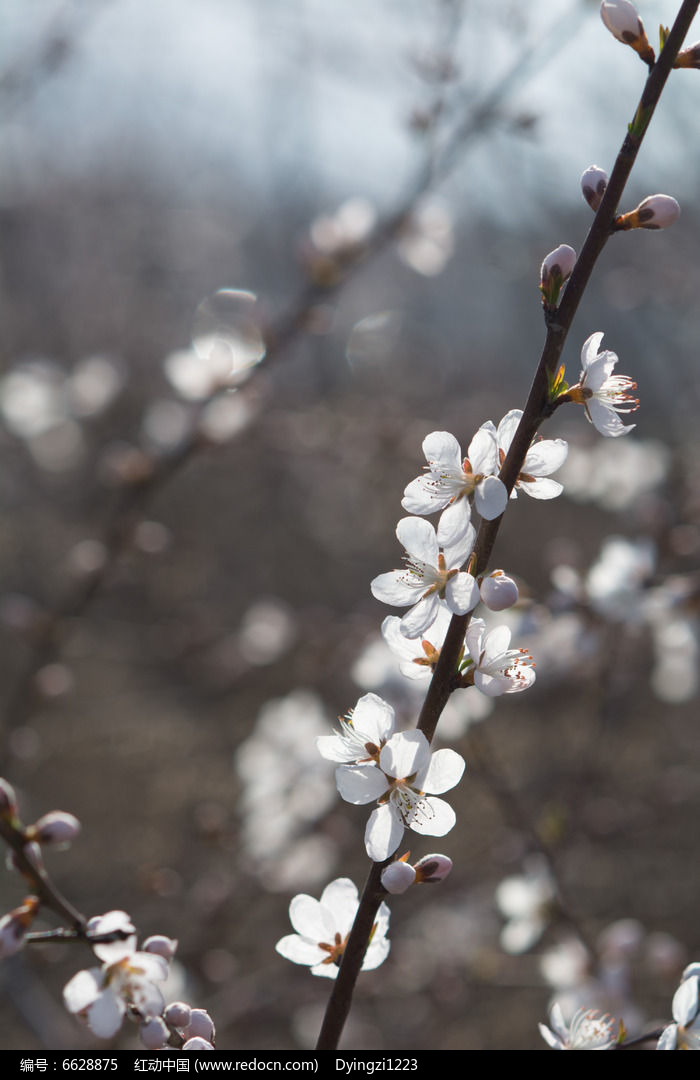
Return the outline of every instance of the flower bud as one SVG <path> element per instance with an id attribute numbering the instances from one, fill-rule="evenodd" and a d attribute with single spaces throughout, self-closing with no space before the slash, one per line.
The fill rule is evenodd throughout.
<path id="1" fill-rule="evenodd" d="M 157 1050 L 166 1046 L 170 1033 L 164 1021 L 159 1015 L 148 1020 L 140 1025 L 139 1032 L 142 1043 L 148 1049 L 153 1050 Z"/>
<path id="2" fill-rule="evenodd" d="M 26 897 L 25 903 L 0 919 L 0 958 L 4 958 L 14 954 L 22 948 L 27 933 L 39 909 L 39 899 L 33 896 Z"/>
<path id="3" fill-rule="evenodd" d="M 519 597 L 518 588 L 514 580 L 506 575 L 502 570 L 495 570 L 482 580 L 480 591 L 482 601 L 491 611 L 500 611 L 508 609 L 516 604 Z"/>
<path id="4" fill-rule="evenodd" d="M 12 786 L 4 779 L 0 777 L 0 817 L 6 820 L 11 820 L 16 818 L 18 813 L 18 806 L 15 792 Z"/>
<path id="5" fill-rule="evenodd" d="M 60 811 L 53 811 L 44 815 L 33 825 L 28 827 L 26 831 L 27 838 L 42 844 L 54 844 L 65 848 L 77 837 L 81 830 L 81 825 L 78 819 L 69 813 Z"/>
<path id="6" fill-rule="evenodd" d="M 425 856 L 415 864 L 416 880 L 417 883 L 438 883 L 445 879 L 449 874 L 453 865 L 452 860 L 448 857 L 441 854 L 431 854 Z"/>
<path id="7" fill-rule="evenodd" d="M 633 3 L 628 0 L 602 0 L 600 11 L 602 21 L 616 39 L 633 48 L 647 64 L 652 65 L 655 60 L 655 54 L 649 43 L 640 17 Z"/>
<path id="8" fill-rule="evenodd" d="M 680 51 L 673 65 L 674 68 L 689 68 L 700 69 L 700 41 L 691 46 Z"/>
<path id="9" fill-rule="evenodd" d="M 381 878 L 381 883 L 388 893 L 396 895 L 404 893 L 416 880 L 416 872 L 414 868 L 406 862 L 402 860 L 397 860 L 389 865 L 382 871 Z"/>
<path id="10" fill-rule="evenodd" d="M 615 230 L 628 230 L 636 228 L 642 228 L 654 230 L 663 229 L 674 223 L 680 215 L 680 206 L 674 198 L 663 194 L 657 194 L 646 198 L 632 211 L 617 218 L 615 224 Z"/>
<path id="11" fill-rule="evenodd" d="M 189 1025 L 191 1017 L 191 1008 L 188 1004 L 181 1002 L 173 1002 L 166 1007 L 163 1014 L 166 1023 L 177 1029 L 184 1029 Z"/>
<path id="12" fill-rule="evenodd" d="M 604 170 L 597 166 L 593 165 L 584 171 L 581 177 L 581 185 L 583 196 L 591 208 L 596 212 L 600 204 L 608 183 L 609 176 Z"/>
<path id="13" fill-rule="evenodd" d="M 213 1040 L 214 1032 L 214 1025 L 212 1020 L 208 1013 L 203 1009 L 192 1009 L 189 1023 L 184 1033 L 186 1039 L 191 1039 L 194 1037 L 199 1037 L 210 1042 Z"/>
<path id="14" fill-rule="evenodd" d="M 547 307 L 551 308 L 555 307 L 562 287 L 571 274 L 576 262 L 576 252 L 568 245 L 563 244 L 548 254 L 541 266 L 540 279 L 540 288 L 543 298 L 543 304 Z"/>
<path id="15" fill-rule="evenodd" d="M 163 935 L 152 935 L 145 940 L 142 945 L 141 950 L 159 955 L 167 961 L 173 960 L 179 942 L 175 939 L 171 939 Z"/>

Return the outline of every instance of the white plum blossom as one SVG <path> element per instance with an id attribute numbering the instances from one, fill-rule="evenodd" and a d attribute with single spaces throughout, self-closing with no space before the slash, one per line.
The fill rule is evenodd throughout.
<path id="1" fill-rule="evenodd" d="M 346 878 L 338 878 L 325 887 L 319 901 L 306 894 L 295 895 L 289 907 L 290 920 L 296 933 L 282 938 L 275 947 L 279 954 L 295 963 L 309 966 L 313 975 L 336 978 L 348 938 L 359 904 L 357 889 L 353 882 Z M 390 913 L 386 904 L 382 902 L 378 910 L 369 945 L 360 970 L 371 970 L 379 967 L 389 953 L 390 943 L 386 938 Z"/>
<path id="2" fill-rule="evenodd" d="M 503 880 L 497 888 L 495 897 L 498 908 L 507 921 L 500 935 L 500 943 L 506 952 L 517 955 L 529 950 L 540 938 L 549 924 L 556 892 L 555 885 L 546 865 L 538 859 L 532 859 L 523 874 L 511 876 Z"/>
<path id="3" fill-rule="evenodd" d="M 566 459 L 568 451 L 567 441 L 560 439 L 550 440 L 536 439 L 529 448 L 521 471 L 511 492 L 511 499 L 517 498 L 517 492 L 521 491 L 533 498 L 540 499 L 553 499 L 564 490 L 561 484 L 549 478 L 551 474 L 560 468 Z M 515 409 L 508 412 L 502 419 L 496 429 L 491 420 L 482 426 L 482 430 L 487 430 L 493 433 L 497 441 L 499 460 L 501 466 L 505 459 L 522 416 L 522 410 Z"/>
<path id="4" fill-rule="evenodd" d="M 156 954 L 136 951 L 136 935 L 128 915 L 120 911 L 113 911 L 90 921 L 89 929 L 92 936 L 113 934 L 126 935 L 125 939 L 93 944 L 93 951 L 103 962 L 103 966 L 80 971 L 67 983 L 63 991 L 64 1002 L 68 1010 L 83 1017 L 94 1034 L 105 1039 L 113 1037 L 119 1029 L 128 1007 L 135 1010 L 144 1021 L 161 1015 L 164 1004 L 162 994 L 155 984 L 168 978 L 168 966 L 165 960 Z"/>
<path id="5" fill-rule="evenodd" d="M 382 621 L 381 630 L 384 640 L 391 650 L 399 658 L 399 668 L 402 674 L 411 679 L 430 677 L 437 662 L 451 619 L 451 612 L 445 607 L 441 607 L 435 621 L 422 638 L 407 638 L 401 631 L 401 619 L 397 616 L 388 616 Z"/>
<path id="6" fill-rule="evenodd" d="M 540 1033 L 549 1046 L 557 1050 L 612 1050 L 618 1042 L 621 1029 L 620 1022 L 612 1017 L 593 1009 L 579 1008 L 567 1026 L 560 1005 L 555 1002 L 550 1012 L 550 1028 L 540 1023 L 539 1028 Z"/>
<path id="7" fill-rule="evenodd" d="M 700 1006 L 698 964 L 692 964 L 684 971 L 682 980 L 674 995 L 672 1006 L 672 1014 L 675 1022 L 667 1026 L 662 1033 L 657 1044 L 656 1050 L 673 1050 L 677 1049 L 696 1050 L 700 1049 Z"/>
<path id="8" fill-rule="evenodd" d="M 636 383 L 626 376 L 612 374 L 619 357 L 610 350 L 598 351 L 603 337 L 603 332 L 596 332 L 587 339 L 583 346 L 581 356 L 582 369 L 578 385 L 567 392 L 566 397 L 570 400 L 584 405 L 586 417 L 602 435 L 609 437 L 617 437 L 628 434 L 636 425 L 624 425 L 617 414 L 635 411 L 640 403 L 630 392 L 636 389 Z"/>
<path id="9" fill-rule="evenodd" d="M 376 800 L 379 804 L 370 816 L 365 834 L 366 851 L 373 861 L 380 862 L 388 858 L 399 847 L 405 826 L 424 835 L 443 836 L 453 828 L 456 819 L 453 809 L 445 802 L 432 796 L 448 791 L 459 782 L 465 767 L 463 758 L 450 749 L 443 749 L 431 754 L 428 741 L 420 730 L 394 734 L 379 754 L 379 766 L 341 766 L 336 771 L 336 781 L 341 797 L 356 805 L 363 805 Z"/>
<path id="10" fill-rule="evenodd" d="M 368 693 L 359 699 L 355 707 L 347 718 L 339 718 L 340 733 L 329 736 L 319 736 L 316 740 L 316 745 L 320 754 L 325 758 L 334 762 L 361 764 L 377 759 L 381 749 L 394 732 L 395 722 L 393 707 L 373 693 Z"/>
<path id="11" fill-rule="evenodd" d="M 445 546 L 441 552 L 434 528 L 429 522 L 417 517 L 408 517 L 400 520 L 395 533 L 406 550 L 406 568 L 379 575 L 371 582 L 371 590 L 376 599 L 391 605 L 401 607 L 412 605 L 410 610 L 401 620 L 401 632 L 409 638 L 418 637 L 435 622 L 443 601 L 453 614 L 465 614 L 473 609 L 479 601 L 478 585 L 471 574 L 459 571 L 472 551 L 475 536 L 473 527 L 469 526 L 458 542 Z"/>
<path id="12" fill-rule="evenodd" d="M 508 693 L 520 692 L 530 687 L 535 681 L 534 661 L 526 649 L 510 649 L 511 631 L 507 626 L 499 626 L 487 632 L 485 622 L 480 619 L 472 619 L 466 634 L 466 643 L 473 665 L 474 685 L 486 695 L 492 697 Z M 471 666 L 465 669 L 467 673 L 472 670 Z"/>
<path id="13" fill-rule="evenodd" d="M 426 437 L 422 444 L 427 463 L 424 474 L 413 481 L 405 488 L 402 507 L 411 514 L 428 515 L 443 509 L 438 526 L 438 540 L 441 545 L 454 545 L 470 531 L 471 497 L 481 517 L 490 520 L 499 517 L 507 506 L 507 492 L 497 475 L 499 467 L 495 437 L 481 428 L 470 442 L 467 457 L 463 458 L 460 446 L 455 437 L 447 432 L 433 432 Z"/>

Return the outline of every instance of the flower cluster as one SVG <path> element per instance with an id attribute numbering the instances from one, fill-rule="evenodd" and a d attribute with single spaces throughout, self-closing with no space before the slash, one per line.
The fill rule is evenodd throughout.
<path id="1" fill-rule="evenodd" d="M 421 731 L 394 733 L 394 712 L 388 704 L 374 694 L 368 694 L 361 698 L 352 714 L 342 721 L 339 734 L 318 739 L 317 746 L 323 757 L 341 763 L 336 770 L 336 784 L 342 797 L 353 804 L 360 805 L 376 802 L 365 832 L 365 846 L 370 858 L 378 862 L 384 861 L 395 852 L 401 841 L 405 827 L 426 835 L 441 836 L 450 831 L 455 822 L 454 812 L 448 804 L 435 796 L 448 791 L 459 782 L 465 767 L 464 760 L 452 750 L 444 749 L 431 754 L 428 741 Z"/>
<path id="2" fill-rule="evenodd" d="M 64 1002 L 68 1010 L 82 1019 L 96 1036 L 106 1039 L 112 1038 L 119 1031 L 125 1014 L 138 1022 L 141 1040 L 148 1049 L 157 1050 L 172 1046 L 183 1050 L 214 1049 L 214 1023 L 204 1009 L 193 1009 L 182 1001 L 166 1005 L 159 985 L 168 978 L 170 963 L 177 948 L 177 942 L 162 935 L 150 936 L 138 951 L 136 932 L 129 915 L 122 911 L 111 911 L 88 922 L 88 937 L 101 966 L 79 971 L 66 985 L 63 992 Z"/>

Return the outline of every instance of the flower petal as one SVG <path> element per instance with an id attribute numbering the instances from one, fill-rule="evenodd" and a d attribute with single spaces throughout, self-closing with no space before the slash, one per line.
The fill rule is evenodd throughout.
<path id="1" fill-rule="evenodd" d="M 467 765 L 461 755 L 450 749 L 442 749 L 433 753 L 426 774 L 415 781 L 427 794 L 441 794 L 455 787 L 459 782 Z"/>
<path id="2" fill-rule="evenodd" d="M 465 497 L 461 497 L 449 505 L 443 512 L 438 522 L 437 535 L 438 542 L 441 547 L 448 548 L 458 544 L 468 532 L 470 527 L 471 509 L 469 500 Z"/>
<path id="3" fill-rule="evenodd" d="M 401 519 L 398 523 L 396 529 L 396 535 L 408 554 L 414 558 L 436 568 L 438 559 L 439 549 L 435 530 L 431 524 L 422 518 L 412 516 Z"/>
<path id="4" fill-rule="evenodd" d="M 460 445 L 453 434 L 443 431 L 437 431 L 428 435 L 423 441 L 422 448 L 429 465 L 444 466 L 451 469 L 462 469 L 462 455 Z"/>
<path id="5" fill-rule="evenodd" d="M 359 903 L 357 887 L 349 878 L 339 878 L 330 883 L 322 892 L 320 903 L 328 912 L 333 921 L 336 930 L 344 938 L 349 932 L 355 917 Z"/>
<path id="6" fill-rule="evenodd" d="M 479 603 L 480 597 L 479 587 L 475 579 L 469 573 L 461 572 L 450 580 L 445 590 L 447 603 L 449 607 L 455 614 L 462 615 L 472 610 Z"/>
<path id="7" fill-rule="evenodd" d="M 377 799 L 387 791 L 388 784 L 381 770 L 373 765 L 368 766 L 341 766 L 336 769 L 336 784 L 342 798 L 355 805 L 364 805 Z"/>
<path id="8" fill-rule="evenodd" d="M 636 425 L 624 425 L 616 411 L 596 398 L 590 398 L 585 403 L 585 410 L 589 419 L 600 433 L 607 437 L 618 437 L 630 433 Z"/>
<path id="9" fill-rule="evenodd" d="M 309 966 L 320 963 L 328 954 L 317 945 L 296 934 L 285 936 L 276 943 L 275 948 L 280 955 L 294 963 L 307 965 Z"/>
<path id="10" fill-rule="evenodd" d="M 120 1028 L 126 1008 L 125 1001 L 110 988 L 106 988 L 89 1008 L 87 1014 L 89 1026 L 92 1032 L 100 1038 L 108 1039 L 113 1037 Z"/>
<path id="11" fill-rule="evenodd" d="M 476 509 L 484 520 L 493 520 L 501 515 L 507 506 L 508 496 L 506 487 L 497 476 L 487 476 L 475 489 L 474 498 Z"/>
<path id="12" fill-rule="evenodd" d="M 441 608 L 441 603 L 437 593 L 432 593 L 414 605 L 400 621 L 400 631 L 409 639 L 417 638 L 426 632 L 434 623 Z"/>
<path id="13" fill-rule="evenodd" d="M 499 467 L 498 448 L 496 439 L 492 431 L 483 426 L 476 432 L 469 445 L 468 458 L 474 474 L 494 474 L 498 472 Z"/>
<path id="14" fill-rule="evenodd" d="M 542 500 L 556 498 L 563 490 L 563 485 L 556 481 L 546 478 L 537 478 L 533 481 L 519 481 L 517 487 L 531 497 Z"/>
<path id="15" fill-rule="evenodd" d="M 456 822 L 456 816 L 454 811 L 448 803 L 438 798 L 429 797 L 424 800 L 428 807 L 430 812 L 414 816 L 409 823 L 410 828 L 419 834 L 435 836 L 443 836 L 453 828 Z"/>
<path id="16" fill-rule="evenodd" d="M 326 911 L 316 899 L 306 894 L 299 894 L 290 901 L 289 913 L 290 921 L 296 933 L 313 942 L 326 941 L 334 934 L 335 928 Z"/>
<path id="17" fill-rule="evenodd" d="M 402 570 L 396 570 L 379 575 L 372 580 L 370 587 L 373 596 L 378 600 L 391 606 L 403 607 L 415 603 L 417 598 L 425 589 L 425 584 L 416 576 Z"/>
<path id="18" fill-rule="evenodd" d="M 369 858 L 376 862 L 381 862 L 388 858 L 397 848 L 401 841 L 404 830 L 403 823 L 394 811 L 389 803 L 374 810 L 370 816 L 365 833 L 365 846 Z"/>
<path id="19" fill-rule="evenodd" d="M 430 751 L 428 742 L 423 732 L 416 730 L 405 732 L 397 733 L 386 743 L 380 754 L 380 770 L 392 778 L 405 778 L 419 772 L 428 765 L 430 758 Z"/>

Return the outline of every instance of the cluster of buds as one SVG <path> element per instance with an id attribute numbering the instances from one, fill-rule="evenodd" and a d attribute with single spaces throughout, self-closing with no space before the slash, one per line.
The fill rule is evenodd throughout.
<path id="1" fill-rule="evenodd" d="M 4 779 L 0 778 L 0 833 L 10 848 L 6 865 L 22 874 L 34 890 L 42 895 L 46 878 L 41 851 L 42 846 L 53 846 L 59 849 L 66 848 L 80 833 L 80 822 L 71 814 L 56 810 L 43 815 L 32 825 L 24 826 L 20 819 L 16 794 L 12 786 Z M 27 934 L 40 909 L 41 903 L 38 895 L 28 895 L 21 905 L 0 919 L 0 958 L 16 953 L 25 943 Z"/>
<path id="2" fill-rule="evenodd" d="M 177 942 L 163 935 L 155 935 L 146 939 L 138 951 L 136 931 L 128 914 L 122 911 L 112 911 L 88 921 L 87 937 L 102 966 L 79 971 L 64 987 L 63 996 L 67 1010 L 79 1017 L 99 1038 L 110 1039 L 119 1031 L 125 1014 L 138 1023 L 141 1041 L 149 1050 L 173 1048 L 186 1050 L 215 1049 L 214 1025 L 208 1013 L 180 1002 L 166 1006 L 159 985 L 167 979 L 171 962 L 177 949 Z"/>

